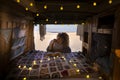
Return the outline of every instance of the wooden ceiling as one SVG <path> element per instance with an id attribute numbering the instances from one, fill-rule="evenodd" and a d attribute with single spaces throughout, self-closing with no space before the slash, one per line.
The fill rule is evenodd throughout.
<path id="1" fill-rule="evenodd" d="M 28 7 L 29 9 L 28 13 L 29 12 L 31 12 L 33 15 L 34 19 L 36 23 L 47 24 L 54 24 L 55 20 L 58 24 L 79 24 L 85 21 L 88 17 L 92 17 L 93 15 L 97 15 L 99 13 L 103 12 L 107 10 L 109 10 L 115 7 L 115 6 L 120 4 L 120 0 L 112 0 L 113 3 L 111 4 L 109 4 L 109 0 L 19 0 L 22 2 L 18 3 L 17 2 L 17 0 L 12 0 L 8 0 L 12 2 L 10 3 L 13 4 L 13 2 L 12 1 L 16 2 L 16 4 L 21 5 L 19 6 L 26 8 L 24 7 Z M 95 6 L 93 6 L 93 2 L 95 2 L 98 4 Z M 33 4 L 32 8 L 29 4 L 30 4 L 31 1 Z M 47 5 L 47 9 L 44 9 L 44 5 Z M 61 12 L 60 7 L 63 6 L 63 10 Z M 80 5 L 80 8 L 76 8 L 77 5 Z M 36 16 L 37 13 L 39 13 L 39 16 Z M 6 1 L 4 0 L 3 0 L 4 2 Z M 48 21 L 45 20 L 48 19 Z M 26 14 L 25 16 L 27 16 Z"/>

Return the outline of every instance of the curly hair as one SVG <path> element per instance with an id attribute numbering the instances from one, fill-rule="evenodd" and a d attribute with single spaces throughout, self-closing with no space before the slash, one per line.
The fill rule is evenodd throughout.
<path id="1" fill-rule="evenodd" d="M 58 33 L 57 37 L 60 37 L 62 40 L 63 47 L 68 47 L 69 45 L 69 37 L 67 33 L 63 32 L 62 33 Z"/>

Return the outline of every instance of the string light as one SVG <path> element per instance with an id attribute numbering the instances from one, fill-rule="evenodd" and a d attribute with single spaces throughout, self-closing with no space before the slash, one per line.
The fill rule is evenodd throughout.
<path id="1" fill-rule="evenodd" d="M 42 63 L 42 60 L 39 61 Z"/>
<path id="2" fill-rule="evenodd" d="M 37 64 L 35 60 L 34 59 L 33 63 L 35 66 Z"/>
<path id="3" fill-rule="evenodd" d="M 48 21 L 48 19 L 45 20 Z"/>
<path id="4" fill-rule="evenodd" d="M 72 65 L 76 67 L 78 65 L 74 64 Z"/>
<path id="5" fill-rule="evenodd" d="M 38 12 L 36 15 L 37 16 L 39 16 Z"/>
<path id="6" fill-rule="evenodd" d="M 29 70 L 32 70 L 32 67 L 29 67 Z"/>
<path id="7" fill-rule="evenodd" d="M 24 76 L 23 80 L 27 80 L 26 76 L 25 78 Z"/>
<path id="8" fill-rule="evenodd" d="M 61 5 L 60 10 L 63 10 L 63 6 L 62 7 Z"/>
<path id="9" fill-rule="evenodd" d="M 19 3 L 20 3 L 20 0 L 15 0 Z"/>
<path id="10" fill-rule="evenodd" d="M 53 22 L 56 24 L 57 24 L 57 21 Z"/>
<path id="11" fill-rule="evenodd" d="M 33 5 L 32 1 L 30 4 L 31 8 Z"/>
<path id="12" fill-rule="evenodd" d="M 21 68 L 20 64 L 18 67 L 19 68 Z"/>
<path id="13" fill-rule="evenodd" d="M 28 11 L 29 10 L 26 6 L 25 10 Z"/>
<path id="14" fill-rule="evenodd" d="M 93 2 L 93 6 L 96 6 L 98 4 L 95 2 Z"/>
<path id="15" fill-rule="evenodd" d="M 90 75 L 86 75 L 86 78 L 89 79 L 90 77 Z"/>
<path id="16" fill-rule="evenodd" d="M 25 69 L 26 67 L 27 66 L 22 67 Z"/>
<path id="17" fill-rule="evenodd" d="M 85 23 L 82 23 L 83 26 Z"/>
<path id="18" fill-rule="evenodd" d="M 112 4 L 112 0 L 109 0 L 109 4 Z"/>
<path id="19" fill-rule="evenodd" d="M 79 73 L 81 71 L 78 69 L 75 71 Z"/>
<path id="20" fill-rule="evenodd" d="M 77 5 L 78 10 L 80 7 L 80 5 Z"/>
<path id="21" fill-rule="evenodd" d="M 101 80 L 102 78 L 100 75 L 99 79 Z"/>
<path id="22" fill-rule="evenodd" d="M 44 9 L 47 9 L 47 5 L 44 5 Z"/>

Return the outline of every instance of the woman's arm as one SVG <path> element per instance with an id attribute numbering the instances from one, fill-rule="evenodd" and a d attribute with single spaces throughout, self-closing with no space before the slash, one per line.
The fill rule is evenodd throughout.
<path id="1" fill-rule="evenodd" d="M 56 40 L 55 38 L 54 40 L 52 40 L 47 48 L 47 51 L 51 51 L 52 53 L 53 49 L 53 45 Z"/>

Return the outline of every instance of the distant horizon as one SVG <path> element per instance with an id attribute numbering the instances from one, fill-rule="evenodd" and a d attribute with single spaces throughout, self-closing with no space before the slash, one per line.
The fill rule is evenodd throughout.
<path id="1" fill-rule="evenodd" d="M 55 24 L 56 25 L 52 24 L 47 24 L 46 27 L 46 32 L 50 32 L 54 33 L 61 32 L 76 32 L 77 28 L 77 25 L 73 24 L 68 24 L 62 25 L 64 24 L 59 25 Z M 34 31 L 39 31 L 39 25 L 35 25 L 34 27 Z"/>

